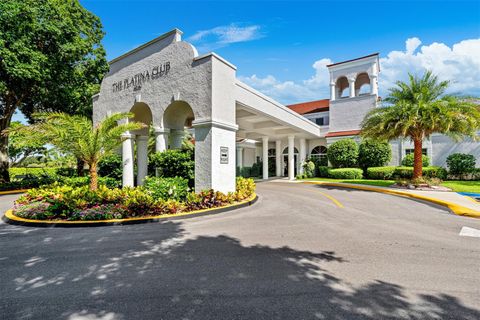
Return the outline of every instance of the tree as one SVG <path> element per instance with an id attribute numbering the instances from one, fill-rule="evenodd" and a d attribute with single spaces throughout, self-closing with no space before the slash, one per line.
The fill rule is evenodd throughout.
<path id="1" fill-rule="evenodd" d="M 30 121 L 34 112 L 43 111 L 61 111 L 74 114 L 91 115 L 91 96 L 96 92 L 103 76 L 108 69 L 104 51 L 101 41 L 104 35 L 99 18 L 82 7 L 77 0 L 2 0 L 0 4 L 0 132 L 9 127 L 14 112 L 19 108 Z M 0 135 L 0 181 L 8 181 L 8 135 Z"/>
<path id="2" fill-rule="evenodd" d="M 424 139 L 428 139 L 434 133 L 440 133 L 445 134 L 457 140 L 463 137 L 478 138 L 477 132 L 480 128 L 480 108 L 469 99 L 452 96 L 442 96 L 447 88 L 450 82 L 440 80 L 428 70 L 421 78 L 410 74 L 408 83 L 400 81 L 396 82 L 396 87 L 389 89 L 389 96 L 384 100 L 391 105 L 374 109 L 366 115 L 362 123 L 362 136 L 367 137 L 386 140 L 401 138 L 410 138 L 414 144 L 414 171 L 413 178 L 418 178 L 422 176 L 422 143 Z"/>
<path id="3" fill-rule="evenodd" d="M 8 152 L 9 160 L 12 166 L 20 166 L 28 157 L 45 153 L 46 149 L 43 141 L 37 139 L 35 140 L 29 139 L 24 133 L 17 131 L 21 128 L 25 126 L 21 123 L 17 121 L 14 122 L 12 122 L 10 126 L 14 131 L 9 137 L 8 146 Z"/>
<path id="4" fill-rule="evenodd" d="M 389 143 L 385 141 L 379 141 L 371 139 L 363 139 L 359 146 L 359 151 L 358 162 L 360 167 L 365 170 L 369 167 L 380 167 L 386 165 L 391 159 L 392 152 L 391 147 Z"/>
<path id="5" fill-rule="evenodd" d="M 134 115 L 130 113 L 118 113 L 107 117 L 94 127 L 90 119 L 84 116 L 55 112 L 51 113 L 41 113 L 32 115 L 38 121 L 34 124 L 10 132 L 19 132 L 29 136 L 29 139 L 46 139 L 55 147 L 62 152 L 71 154 L 82 160 L 89 166 L 90 184 L 90 190 L 96 190 L 98 181 L 97 170 L 99 161 L 115 152 L 124 140 L 120 135 L 124 132 L 143 128 L 145 125 L 137 122 L 129 122 L 122 124 L 118 124 L 118 121 L 127 118 L 133 118 Z"/>

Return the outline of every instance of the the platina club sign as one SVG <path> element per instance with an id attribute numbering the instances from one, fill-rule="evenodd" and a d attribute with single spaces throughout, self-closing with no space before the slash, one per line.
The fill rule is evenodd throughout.
<path id="1" fill-rule="evenodd" d="M 133 91 L 137 91 L 141 89 L 142 85 L 147 82 L 157 79 L 168 74 L 170 69 L 170 62 L 165 62 L 165 63 L 155 66 L 141 73 L 137 73 L 131 77 L 118 81 L 112 84 L 112 89 L 114 93 L 129 89 L 129 88 L 133 88 Z"/>

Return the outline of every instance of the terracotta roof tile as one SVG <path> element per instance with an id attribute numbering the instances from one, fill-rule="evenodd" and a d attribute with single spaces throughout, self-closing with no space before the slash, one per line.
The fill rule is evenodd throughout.
<path id="1" fill-rule="evenodd" d="M 329 99 L 324 99 L 322 100 L 318 100 L 300 103 L 289 105 L 287 105 L 287 107 L 296 112 L 302 115 L 305 114 L 316 112 L 327 111 L 329 110 Z"/>
<path id="2" fill-rule="evenodd" d="M 350 130 L 348 131 L 344 131 L 332 132 L 328 132 L 326 135 L 326 137 L 332 137 L 349 136 L 356 135 L 360 134 L 361 130 Z"/>

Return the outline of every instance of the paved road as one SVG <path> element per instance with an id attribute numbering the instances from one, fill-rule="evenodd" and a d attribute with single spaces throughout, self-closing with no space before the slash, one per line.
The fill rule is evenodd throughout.
<path id="1" fill-rule="evenodd" d="M 463 226 L 480 229 L 480 220 L 455 216 L 439 207 L 392 196 L 361 191 L 274 182 L 258 184 L 259 201 L 251 207 L 217 215 L 142 225 L 87 228 L 30 228 L 0 224 L 0 319 L 67 319 L 71 320 L 158 319 L 480 319 L 480 238 L 460 237 L 459 232 Z"/>

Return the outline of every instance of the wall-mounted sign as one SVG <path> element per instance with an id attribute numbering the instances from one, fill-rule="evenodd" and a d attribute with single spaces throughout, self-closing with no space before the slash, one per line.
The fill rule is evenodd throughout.
<path id="1" fill-rule="evenodd" d="M 133 91 L 137 91 L 141 89 L 143 83 L 160 78 L 161 77 L 168 74 L 170 69 L 170 62 L 166 62 L 160 65 L 152 67 L 152 68 L 141 73 L 136 74 L 133 76 L 120 81 L 116 82 L 112 85 L 112 89 L 114 93 L 133 87 Z"/>
<path id="2" fill-rule="evenodd" d="M 220 147 L 220 163 L 223 164 L 228 164 L 229 160 L 229 154 L 228 147 Z"/>

